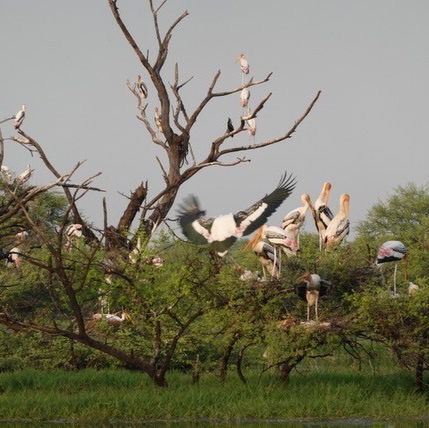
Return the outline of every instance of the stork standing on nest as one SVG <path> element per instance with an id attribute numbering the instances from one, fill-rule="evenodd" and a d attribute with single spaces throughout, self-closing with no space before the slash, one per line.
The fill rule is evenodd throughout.
<path id="1" fill-rule="evenodd" d="M 295 209 L 286 214 L 283 220 L 281 225 L 282 229 L 287 230 L 290 225 L 296 225 L 298 229 L 298 246 L 299 244 L 299 232 L 304 223 L 307 210 L 312 206 L 310 196 L 307 194 L 302 194 L 301 199 L 303 206 Z"/>
<path id="2" fill-rule="evenodd" d="M 317 274 L 310 274 L 309 272 L 305 272 L 298 280 L 300 282 L 296 285 L 295 290 L 297 295 L 307 302 L 307 322 L 311 321 L 310 320 L 310 308 L 314 306 L 315 310 L 315 321 L 318 322 L 318 303 L 319 297 L 325 295 L 329 291 L 331 284 L 330 282 L 323 279 Z"/>
<path id="3" fill-rule="evenodd" d="M 267 277 L 266 274 L 267 271 L 274 278 L 278 279 L 280 275 L 280 267 L 279 258 L 276 258 L 275 251 L 273 246 L 265 242 L 262 238 L 262 228 L 260 228 L 251 239 L 250 239 L 245 248 L 253 250 L 256 256 L 258 256 L 260 262 L 262 267 L 263 278 L 265 281 Z"/>
<path id="4" fill-rule="evenodd" d="M 199 245 L 209 244 L 221 257 L 225 255 L 229 249 L 237 239 L 253 232 L 263 225 L 282 203 L 292 192 L 296 184 L 295 178 L 285 173 L 282 177 L 276 189 L 245 210 L 240 211 L 234 214 L 228 214 L 215 217 L 205 217 L 205 211 L 201 209 L 198 200 L 194 195 L 190 195 L 179 208 L 178 214 L 178 218 L 183 234 L 192 242 Z"/>

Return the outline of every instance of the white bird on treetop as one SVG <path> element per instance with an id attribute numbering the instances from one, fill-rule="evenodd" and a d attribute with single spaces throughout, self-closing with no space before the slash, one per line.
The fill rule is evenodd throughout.
<path id="1" fill-rule="evenodd" d="M 256 133 L 256 120 L 255 118 L 251 118 L 251 119 L 246 120 L 247 126 L 247 128 L 249 135 L 254 136 Z"/>
<path id="2" fill-rule="evenodd" d="M 148 90 L 141 76 L 139 74 L 137 77 L 137 87 L 139 91 L 140 95 L 140 97 L 144 100 L 147 98 L 148 94 Z"/>
<path id="3" fill-rule="evenodd" d="M 240 66 L 241 72 L 245 74 L 248 74 L 249 72 L 249 64 L 243 53 L 241 53 L 238 59 Z"/>
<path id="4" fill-rule="evenodd" d="M 22 263 L 22 260 L 20 256 L 22 252 L 19 247 L 13 247 L 7 254 L 7 266 L 9 267 L 13 267 L 20 268 Z"/>
<path id="5" fill-rule="evenodd" d="M 26 106 L 24 105 L 22 105 L 21 109 L 17 112 L 15 116 L 15 120 L 14 125 L 15 129 L 20 129 L 21 126 L 24 120 L 26 111 Z"/>
<path id="6" fill-rule="evenodd" d="M 248 106 L 248 102 L 250 97 L 250 92 L 247 87 L 241 90 L 240 97 L 240 103 L 243 108 Z"/>
<path id="7" fill-rule="evenodd" d="M 394 270 L 393 281 L 394 285 L 393 296 L 397 296 L 396 288 L 396 284 L 397 266 L 399 261 L 404 260 L 405 266 L 405 272 L 404 274 L 406 280 L 407 276 L 407 248 L 401 241 L 391 240 L 383 243 L 379 248 L 377 254 L 376 265 L 378 266 L 385 263 L 391 262 L 395 262 L 395 266 Z"/>
<path id="8" fill-rule="evenodd" d="M 325 232 L 324 239 L 324 247 L 327 248 L 339 245 L 350 232 L 350 222 L 349 218 L 350 208 L 349 209 L 350 196 L 347 194 L 342 194 L 340 197 L 340 207 L 339 211 L 331 221 L 328 226 Z"/>
<path id="9" fill-rule="evenodd" d="M 328 206 L 328 202 L 330 193 L 332 186 L 328 181 L 323 184 L 322 190 L 319 196 L 316 200 L 313 206 L 309 205 L 312 211 L 315 224 L 317 230 L 319 235 L 319 248 L 322 249 L 324 238 L 325 232 L 328 225 L 333 218 L 333 214 Z"/>
<path id="10" fill-rule="evenodd" d="M 19 244 L 23 242 L 28 238 L 29 234 L 26 230 L 19 232 L 15 234 L 16 243 Z"/>
<path id="11" fill-rule="evenodd" d="M 33 171 L 30 166 L 29 164 L 28 164 L 26 169 L 16 177 L 15 181 L 19 184 L 23 184 L 27 181 L 28 181 L 31 176 Z"/>
<path id="12" fill-rule="evenodd" d="M 161 119 L 160 113 L 157 107 L 155 107 L 155 114 L 154 119 L 155 117 L 155 123 L 160 132 L 163 132 L 162 124 Z"/>
<path id="13" fill-rule="evenodd" d="M 192 242 L 199 245 L 210 244 L 213 249 L 221 256 L 225 255 L 227 251 L 238 238 L 253 232 L 263 225 L 282 203 L 292 192 L 296 184 L 296 179 L 290 175 L 289 176 L 285 173 L 282 177 L 276 189 L 245 210 L 240 211 L 234 214 L 228 214 L 210 218 L 204 217 L 206 213 L 201 209 L 197 198 L 193 195 L 188 196 L 179 207 L 178 218 L 183 234 Z"/>
<path id="14" fill-rule="evenodd" d="M 331 284 L 330 282 L 323 279 L 317 274 L 310 274 L 308 271 L 298 278 L 299 283 L 295 286 L 295 291 L 297 295 L 307 302 L 307 322 L 311 321 L 310 320 L 310 309 L 313 305 L 315 308 L 315 317 L 316 323 L 318 320 L 318 303 L 319 297 L 325 295 L 329 291 Z"/>

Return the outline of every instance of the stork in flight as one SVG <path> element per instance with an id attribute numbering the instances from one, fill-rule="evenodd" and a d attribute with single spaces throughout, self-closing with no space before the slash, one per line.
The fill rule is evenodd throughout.
<path id="1" fill-rule="evenodd" d="M 407 279 L 407 247 L 400 241 L 393 240 L 384 242 L 379 248 L 377 254 L 376 265 L 379 266 L 385 263 L 391 262 L 395 262 L 395 265 L 393 279 L 393 296 L 396 297 L 398 296 L 396 289 L 396 283 L 397 269 L 398 263 L 402 260 L 404 260 L 405 266 L 405 279 Z"/>
<path id="2" fill-rule="evenodd" d="M 349 214 L 350 210 L 349 206 L 350 200 L 350 196 L 347 194 L 342 194 L 340 197 L 340 207 L 339 211 L 331 221 L 326 229 L 324 237 L 324 247 L 327 248 L 333 247 L 340 244 L 349 233 L 350 231 L 350 225 Z"/>
<path id="3" fill-rule="evenodd" d="M 221 257 L 225 255 L 228 250 L 238 238 L 250 234 L 266 223 L 267 220 L 292 192 L 296 184 L 296 180 L 293 176 L 286 173 L 281 178 L 279 184 L 271 193 L 266 195 L 261 199 L 246 209 L 233 214 L 232 213 L 215 217 L 205 217 L 206 212 L 200 208 L 198 199 L 193 195 L 188 196 L 179 207 L 178 216 L 178 220 L 183 233 L 189 241 L 199 245 L 209 244 Z"/>
<path id="4" fill-rule="evenodd" d="M 322 250 L 325 234 L 326 228 L 334 216 L 328 206 L 329 198 L 332 186 L 330 182 L 324 182 L 321 192 L 319 196 L 315 201 L 314 205 L 309 205 L 312 211 L 315 224 L 317 230 L 319 235 L 319 249 Z"/>
<path id="5" fill-rule="evenodd" d="M 15 118 L 14 125 L 15 129 L 20 129 L 21 126 L 24 120 L 26 112 L 26 106 L 24 105 L 22 105 L 21 109 L 16 113 Z"/>
<path id="6" fill-rule="evenodd" d="M 309 272 L 305 272 L 298 280 L 300 282 L 296 285 L 295 290 L 297 295 L 307 302 L 307 322 L 311 321 L 310 320 L 310 309 L 313 305 L 315 309 L 315 321 L 318 322 L 318 303 L 319 297 L 325 295 L 329 291 L 331 284 L 330 282 L 323 279 L 317 274 L 310 274 Z"/>

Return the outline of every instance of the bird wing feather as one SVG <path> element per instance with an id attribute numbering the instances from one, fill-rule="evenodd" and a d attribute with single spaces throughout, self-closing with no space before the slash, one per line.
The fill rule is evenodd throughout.
<path id="1" fill-rule="evenodd" d="M 208 243 L 208 237 L 210 234 L 211 224 L 212 226 L 214 218 L 204 218 L 204 211 L 201 210 L 198 199 L 193 195 L 189 195 L 179 207 L 178 214 L 178 219 L 183 233 L 189 241 L 199 245 L 203 245 Z"/>
<path id="2" fill-rule="evenodd" d="M 302 300 L 306 301 L 307 285 L 305 282 L 300 282 L 299 284 L 295 285 L 295 292 Z"/>
<path id="3" fill-rule="evenodd" d="M 272 215 L 285 199 L 290 196 L 296 184 L 296 178 L 291 175 L 288 176 L 286 172 L 280 180 L 279 184 L 274 191 L 266 195 L 260 200 L 245 210 L 239 212 L 233 215 L 237 224 L 243 231 L 243 235 L 247 235 L 253 232 L 266 223 L 268 217 Z"/>

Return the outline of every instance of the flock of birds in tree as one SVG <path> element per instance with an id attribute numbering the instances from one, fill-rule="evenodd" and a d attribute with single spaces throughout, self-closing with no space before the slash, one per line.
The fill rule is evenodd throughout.
<path id="1" fill-rule="evenodd" d="M 291 194 L 296 185 L 296 178 L 285 173 L 274 190 L 249 207 L 236 213 L 206 218 L 206 212 L 201 209 L 198 199 L 193 195 L 188 196 L 179 207 L 178 220 L 183 233 L 188 240 L 198 245 L 209 245 L 221 257 L 225 256 L 232 245 L 240 238 L 255 233 L 244 247 L 253 251 L 260 261 L 264 281 L 269 276 L 280 280 L 283 252 L 289 257 L 296 256 L 300 248 L 300 231 L 305 221 L 307 211 L 310 210 L 319 236 L 319 250 L 326 250 L 338 246 L 350 232 L 350 197 L 347 193 L 340 196 L 338 213 L 334 215 L 328 205 L 332 186 L 329 182 L 325 182 L 317 199 L 313 204 L 309 194 L 305 193 L 301 195 L 302 206 L 292 210 L 285 215 L 280 226 L 266 224 L 267 220 Z M 310 309 L 314 306 L 315 320 L 318 321 L 318 299 L 329 291 L 332 284 L 315 273 L 306 272 L 297 280 L 296 293 L 307 302 L 307 321 L 310 321 Z M 380 246 L 377 254 L 376 265 L 382 267 L 385 263 L 394 262 L 393 287 L 393 296 L 397 297 L 396 281 L 398 262 L 404 260 L 406 277 L 407 248 L 401 241 L 388 241 Z M 7 267 L 20 268 L 22 263 L 22 246 L 29 236 L 28 231 L 22 231 L 15 234 L 14 247 L 6 252 L 0 250 L 0 258 L 6 259 Z M 249 74 L 249 64 L 244 54 L 240 54 L 238 60 L 241 72 L 241 83 L 243 87 L 240 93 L 240 104 L 243 109 L 243 118 L 251 116 L 249 103 L 250 93 L 245 77 Z M 29 164 L 24 171 L 14 177 L 7 166 L 1 165 L 0 177 L 9 184 L 22 185 L 30 179 L 33 171 Z M 64 231 L 65 239 L 64 248 L 68 251 L 72 250 L 75 240 L 82 237 L 82 224 L 69 224 Z M 114 314 L 106 313 L 102 312 L 94 314 L 92 319 L 94 323 L 104 318 L 111 326 L 117 326 L 130 317 L 126 311 Z M 144 105 L 148 95 L 148 89 L 139 75 L 135 86 Z M 23 105 L 14 117 L 14 126 L 18 131 L 23 124 L 27 107 Z M 137 246 L 129 255 L 130 262 L 136 265 L 141 249 L 140 239 L 138 239 Z M 248 133 L 253 137 L 256 133 L 256 118 L 248 118 L 246 122 Z M 154 120 L 157 128 L 162 133 L 160 111 L 156 107 Z M 147 262 L 158 267 L 163 266 L 163 260 L 159 257 L 154 257 Z M 409 281 L 408 294 L 413 295 L 419 290 L 419 286 Z M 240 278 L 246 280 L 260 278 L 248 270 Z M 227 120 L 227 132 L 234 132 L 234 127 L 231 118 Z M 106 275 L 106 284 L 112 284 L 111 275 Z"/>

